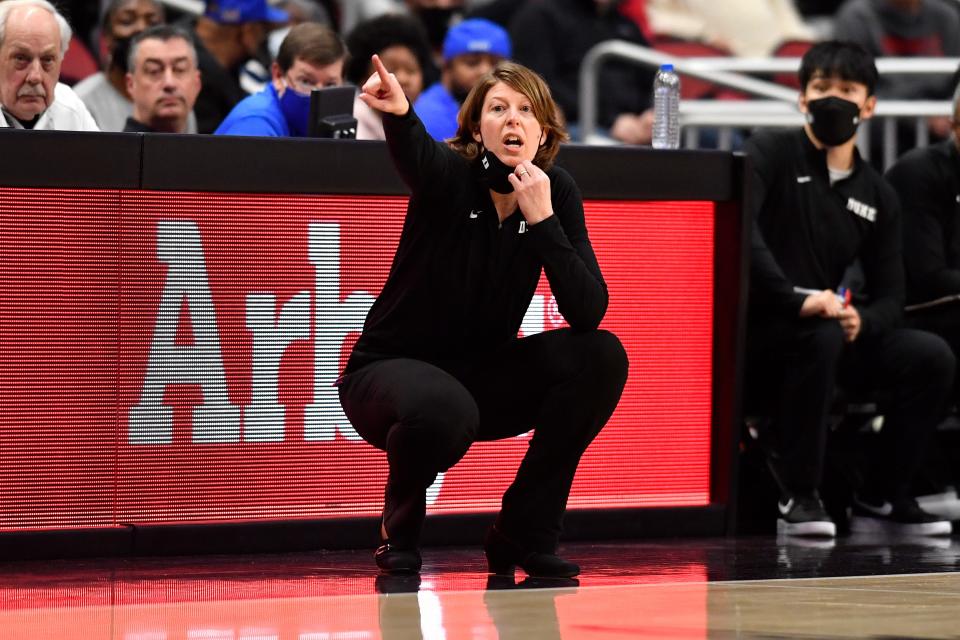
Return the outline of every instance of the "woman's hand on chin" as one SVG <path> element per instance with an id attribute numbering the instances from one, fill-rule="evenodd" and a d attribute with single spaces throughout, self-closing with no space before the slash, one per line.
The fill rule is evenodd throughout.
<path id="1" fill-rule="evenodd" d="M 550 180 L 544 171 L 529 161 L 522 161 L 507 178 L 513 186 L 520 210 L 528 224 L 533 225 L 553 215 L 550 185 Z"/>

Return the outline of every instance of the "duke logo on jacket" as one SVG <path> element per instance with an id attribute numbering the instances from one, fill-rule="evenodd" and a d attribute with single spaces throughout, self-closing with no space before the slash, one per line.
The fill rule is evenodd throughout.
<path id="1" fill-rule="evenodd" d="M 876 208 L 865 204 L 859 201 L 854 198 L 850 197 L 847 202 L 846 208 L 861 217 L 871 222 L 875 222 L 877 212 Z"/>

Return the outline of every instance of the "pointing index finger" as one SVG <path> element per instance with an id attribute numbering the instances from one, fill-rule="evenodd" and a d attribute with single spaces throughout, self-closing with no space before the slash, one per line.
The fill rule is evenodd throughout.
<path id="1" fill-rule="evenodd" d="M 373 54 L 372 59 L 373 63 L 382 83 L 385 89 L 389 84 L 389 73 L 377 54 Z"/>

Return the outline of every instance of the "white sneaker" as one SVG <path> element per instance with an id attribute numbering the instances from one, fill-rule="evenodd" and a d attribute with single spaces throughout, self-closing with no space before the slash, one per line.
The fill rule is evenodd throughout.
<path id="1" fill-rule="evenodd" d="M 906 535 L 949 536 L 952 532 L 952 526 L 949 521 L 921 509 L 916 500 L 911 498 L 899 500 L 895 505 L 888 501 L 876 502 L 854 496 L 851 511 L 850 528 L 852 533 L 892 533 Z"/>
<path id="2" fill-rule="evenodd" d="M 955 521 L 960 520 L 960 500 L 955 489 L 951 488 L 941 493 L 922 496 L 917 496 L 917 501 L 922 509 L 927 512 L 941 517 L 947 520 Z"/>

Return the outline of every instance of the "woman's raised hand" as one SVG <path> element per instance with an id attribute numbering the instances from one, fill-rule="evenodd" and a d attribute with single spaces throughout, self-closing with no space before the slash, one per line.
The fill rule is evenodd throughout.
<path id="1" fill-rule="evenodd" d="M 361 88 L 359 98 L 366 104 L 376 110 L 401 116 L 406 114 L 410 107 L 409 102 L 394 74 L 388 72 L 377 54 L 373 54 L 372 59 L 375 71 Z"/>
<path id="2" fill-rule="evenodd" d="M 550 180 L 544 171 L 529 161 L 522 161 L 507 178 L 513 187 L 517 197 L 517 202 L 521 212 L 528 224 L 533 225 L 553 215 L 551 195 Z"/>

